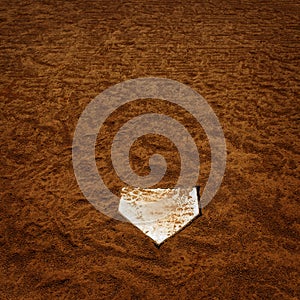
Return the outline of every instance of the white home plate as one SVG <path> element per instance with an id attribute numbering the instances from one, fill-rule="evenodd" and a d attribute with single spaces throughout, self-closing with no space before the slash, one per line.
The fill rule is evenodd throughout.
<path id="1" fill-rule="evenodd" d="M 128 220 L 156 242 L 159 245 L 165 240 L 173 235 L 180 230 L 195 218 L 199 213 L 199 194 L 197 188 L 196 187 L 188 189 L 179 188 L 171 189 L 152 189 L 130 188 L 122 188 L 121 197 L 119 207 L 119 212 Z"/>

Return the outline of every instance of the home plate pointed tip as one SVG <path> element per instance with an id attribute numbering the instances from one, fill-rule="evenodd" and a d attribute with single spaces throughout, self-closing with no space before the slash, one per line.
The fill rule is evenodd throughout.
<path id="1" fill-rule="evenodd" d="M 128 188 L 122 188 L 121 197 L 119 205 L 119 213 L 148 236 L 158 245 L 159 245 L 167 239 L 175 234 L 182 229 L 196 217 L 200 214 L 199 201 L 199 192 L 197 187 L 192 188 L 156 189 Z"/>

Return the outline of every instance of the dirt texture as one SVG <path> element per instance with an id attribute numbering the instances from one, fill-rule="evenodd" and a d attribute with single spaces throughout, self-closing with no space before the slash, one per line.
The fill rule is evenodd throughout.
<path id="1" fill-rule="evenodd" d="M 281 299 L 299 300 L 300 245 L 299 162 L 300 156 L 299 47 L 300 2 L 288 0 L 266 1 L 251 0 L 168 1 L 137 0 L 127 1 L 0 0 L 0 95 L 1 99 L 0 140 L 1 153 L 0 250 L 0 299 Z M 131 224 L 115 220 L 99 212 L 86 200 L 77 183 L 72 166 L 72 140 L 78 119 L 89 102 L 105 89 L 125 80 L 149 76 L 169 78 L 186 84 L 203 96 L 212 107 L 223 128 L 227 147 L 227 165 L 222 185 L 214 198 L 194 222 L 157 248 L 153 242 Z M 203 191 L 210 169 L 210 148 L 205 134 L 188 113 L 154 100 L 140 100 L 111 115 L 100 131 L 96 147 L 97 166 L 108 187 L 117 195 L 124 184 L 116 177 L 110 159 L 110 144 L 115 133 L 130 117 L 143 112 L 159 112 L 171 115 L 191 130 L 201 156 L 201 172 L 198 183 Z M 180 158 L 173 143 L 160 136 L 150 135 L 136 140 L 130 154 L 134 171 L 142 175 L 148 172 L 147 158 L 155 152 L 164 155 L 168 164 L 168 170 L 159 187 L 173 187 L 178 177 Z"/>

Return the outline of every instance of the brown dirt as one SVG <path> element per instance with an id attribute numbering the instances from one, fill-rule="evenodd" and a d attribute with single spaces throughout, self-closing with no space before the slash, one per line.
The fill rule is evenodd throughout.
<path id="1" fill-rule="evenodd" d="M 299 179 L 299 46 L 300 2 L 287 0 L 267 1 L 212 0 L 208 1 L 60 1 L 0 0 L 1 139 L 0 266 L 0 299 L 299 299 L 299 238 L 300 234 Z M 97 211 L 83 196 L 77 184 L 72 167 L 71 155 L 72 137 L 78 119 L 85 106 L 101 91 L 123 80 L 146 76 L 166 77 L 185 83 L 203 95 L 213 108 L 223 127 L 228 149 L 227 168 L 221 189 L 200 217 L 185 229 L 158 248 L 139 231 L 129 224 L 111 219 Z M 205 158 L 199 182 L 203 186 L 209 170 L 209 150 L 206 138 L 196 140 Z M 142 146 L 148 144 L 136 142 L 132 155 L 136 169 L 143 173 L 148 169 L 141 161 L 147 151 Z M 120 188 L 113 174 L 107 173 L 110 188 Z M 170 186 L 176 169 L 170 161 L 171 170 L 165 180 Z M 96 153 L 100 159 L 108 149 L 99 146 Z M 107 129 L 108 138 L 112 131 Z"/>

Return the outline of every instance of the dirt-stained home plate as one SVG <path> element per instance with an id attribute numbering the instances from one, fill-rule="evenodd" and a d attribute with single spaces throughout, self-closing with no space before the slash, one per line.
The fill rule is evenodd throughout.
<path id="1" fill-rule="evenodd" d="M 122 188 L 121 197 L 119 207 L 119 211 L 124 217 L 148 236 L 158 245 L 165 241 L 168 238 L 174 235 L 194 219 L 200 213 L 199 202 L 199 191 L 197 187 L 185 189 L 184 188 L 162 189 Z"/>

